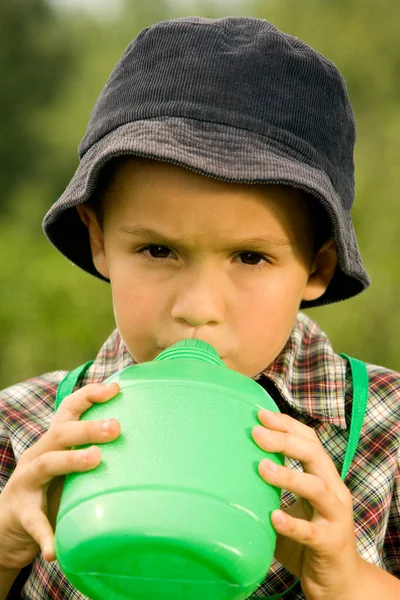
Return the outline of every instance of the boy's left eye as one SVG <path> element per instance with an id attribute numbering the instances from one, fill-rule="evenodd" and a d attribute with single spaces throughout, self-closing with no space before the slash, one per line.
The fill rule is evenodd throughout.
<path id="1" fill-rule="evenodd" d="M 245 258 L 242 258 L 242 262 L 254 266 L 260 266 L 260 260 L 261 260 L 266 263 L 266 259 L 260 254 L 255 252 L 246 251 L 248 252 L 242 252 L 239 256 Z"/>
<path id="2" fill-rule="evenodd" d="M 162 245 L 152 244 L 142 249 L 142 253 L 145 249 L 146 250 L 150 253 L 150 257 L 155 259 L 160 258 L 167 258 L 169 254 L 172 251 L 167 247 Z"/>

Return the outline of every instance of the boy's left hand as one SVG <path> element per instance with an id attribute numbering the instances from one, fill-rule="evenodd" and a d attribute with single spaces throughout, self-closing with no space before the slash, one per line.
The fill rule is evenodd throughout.
<path id="1" fill-rule="evenodd" d="M 272 523 L 278 535 L 275 556 L 277 560 L 300 580 L 306 598 L 320 600 L 336 598 L 346 599 L 354 597 L 352 587 L 357 584 L 359 570 L 363 562 L 357 551 L 355 538 L 351 494 L 341 479 L 333 462 L 320 443 L 314 430 L 287 415 L 262 410 L 257 414 L 262 425 L 254 427 L 252 433 L 253 439 L 260 448 L 268 452 L 281 452 L 284 456 L 299 460 L 302 465 L 303 472 L 276 465 L 265 459 L 259 463 L 259 473 L 266 482 L 289 491 L 299 496 L 298 500 L 285 510 L 274 511 L 271 517 Z"/>

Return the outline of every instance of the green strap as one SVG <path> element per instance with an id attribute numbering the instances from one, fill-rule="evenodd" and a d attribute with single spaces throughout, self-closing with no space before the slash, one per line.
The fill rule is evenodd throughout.
<path id="1" fill-rule="evenodd" d="M 84 375 L 88 368 L 95 362 L 91 360 L 69 372 L 64 378 L 59 385 L 57 390 L 55 404 L 55 411 L 56 411 L 64 398 L 72 393 L 75 387 L 77 382 L 82 375 Z"/>
<path id="2" fill-rule="evenodd" d="M 349 361 L 351 371 L 353 387 L 353 396 L 350 427 L 349 437 L 346 449 L 341 472 L 341 479 L 344 480 L 355 455 L 357 449 L 368 401 L 368 393 L 369 381 L 367 369 L 365 363 L 343 353 L 339 355 Z M 72 393 L 78 380 L 86 371 L 94 361 L 89 361 L 78 367 L 66 375 L 59 385 L 56 396 L 56 411 L 64 397 Z M 292 590 L 298 582 L 298 578 L 285 591 L 277 595 L 266 597 L 261 597 L 251 596 L 255 600 L 278 600 Z"/>
<path id="3" fill-rule="evenodd" d="M 341 479 L 344 481 L 356 452 L 367 407 L 368 398 L 369 380 L 367 369 L 365 363 L 343 353 L 339 355 L 349 361 L 351 371 L 353 387 L 353 396 L 349 436 L 341 471 Z M 297 578 L 285 591 L 277 595 L 266 597 L 257 596 L 252 596 L 251 599 L 258 600 L 278 600 L 295 587 L 299 580 Z"/>
<path id="4" fill-rule="evenodd" d="M 349 437 L 342 466 L 341 477 L 344 480 L 355 455 L 358 445 L 367 407 L 368 399 L 369 379 L 367 369 L 365 363 L 343 353 L 339 355 L 348 360 L 351 370 L 353 386 L 353 396 Z"/>

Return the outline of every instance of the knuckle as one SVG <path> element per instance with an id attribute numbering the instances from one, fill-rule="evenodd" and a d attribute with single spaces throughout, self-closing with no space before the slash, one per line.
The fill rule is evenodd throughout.
<path id="1" fill-rule="evenodd" d="M 21 454 L 18 462 L 19 466 L 22 466 L 30 462 L 31 458 L 32 451 L 32 447 L 30 447 L 22 452 L 22 454 Z"/>
<path id="2" fill-rule="evenodd" d="M 304 537 L 304 541 L 306 545 L 314 545 L 318 542 L 319 536 L 319 530 L 318 526 L 314 523 L 312 522 L 308 522 L 308 526 L 306 529 Z"/>
<path id="3" fill-rule="evenodd" d="M 298 472 L 294 471 L 293 469 L 289 468 L 286 473 L 286 482 L 288 485 L 288 487 L 292 487 L 292 484 L 295 483 L 296 479 L 298 476 Z"/>
<path id="4" fill-rule="evenodd" d="M 20 463 L 11 476 L 4 489 L 7 490 L 7 494 L 9 494 L 12 496 L 20 490 L 25 482 L 25 478 L 24 475 L 26 470 L 25 468 L 21 468 Z M 6 492 L 3 491 L 2 494 Z"/>
<path id="5" fill-rule="evenodd" d="M 287 531 L 289 535 L 293 535 L 297 533 L 298 527 L 295 519 L 291 518 L 290 517 L 287 521 Z"/>
<path id="6" fill-rule="evenodd" d="M 82 429 L 82 438 L 81 443 L 89 443 L 95 439 L 99 434 L 100 428 L 101 430 L 99 421 L 88 420 L 90 421 L 81 421 Z"/>
<path id="7" fill-rule="evenodd" d="M 92 383 L 84 386 L 78 389 L 72 393 L 65 397 L 63 401 L 64 405 L 68 405 L 72 403 L 76 403 L 76 401 L 82 399 L 91 398 L 100 394 L 103 387 L 101 383 Z"/>
<path id="8" fill-rule="evenodd" d="M 64 427 L 61 427 L 56 424 L 52 424 L 49 429 L 48 432 L 51 436 L 52 442 L 52 446 L 54 443 L 57 447 L 59 446 L 63 446 L 63 445 L 65 438 L 65 432 Z"/>
<path id="9" fill-rule="evenodd" d="M 344 505 L 348 508 L 353 508 L 353 499 L 350 491 L 347 487 L 343 485 L 342 497 L 342 501 Z"/>
<path id="10" fill-rule="evenodd" d="M 95 442 L 104 437 L 107 432 L 103 431 L 102 427 L 103 425 L 103 421 L 88 421 L 84 422 L 84 439 L 81 443 L 91 443 Z"/>
<path id="11" fill-rule="evenodd" d="M 86 435 L 88 442 L 92 443 L 101 440 L 108 435 L 108 431 L 103 430 L 103 421 L 87 421 Z"/>
<path id="12" fill-rule="evenodd" d="M 64 399 L 60 408 L 57 412 L 52 424 L 57 422 L 62 416 L 62 424 L 64 425 L 66 421 L 75 421 L 79 419 L 83 411 L 81 406 L 77 406 L 77 397 L 72 394 Z"/>
<path id="13" fill-rule="evenodd" d="M 319 497 L 327 494 L 330 493 L 331 489 L 327 482 L 323 479 L 321 477 L 317 477 L 315 480 L 315 495 Z"/>
<path id="14" fill-rule="evenodd" d="M 316 433 L 314 431 L 309 441 L 308 447 L 307 448 L 308 460 L 313 460 L 317 458 L 317 457 L 321 455 L 321 451 L 325 452 L 321 443 Z"/>
<path id="15" fill-rule="evenodd" d="M 41 454 L 35 458 L 31 464 L 33 470 L 38 473 L 43 474 L 47 474 L 48 468 L 48 458 L 46 454 Z"/>
<path id="16" fill-rule="evenodd" d="M 284 413 L 274 413 L 274 419 L 275 419 L 280 422 L 283 426 L 288 428 L 290 426 L 291 422 L 291 417 L 288 415 Z"/>
<path id="17" fill-rule="evenodd" d="M 290 455 L 291 445 L 290 446 L 291 438 L 290 434 L 286 433 L 281 433 L 281 438 L 282 442 L 281 445 L 283 454 L 288 455 Z"/>

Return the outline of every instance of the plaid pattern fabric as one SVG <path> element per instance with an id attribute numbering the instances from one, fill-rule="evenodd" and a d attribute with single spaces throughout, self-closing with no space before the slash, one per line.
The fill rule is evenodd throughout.
<path id="1" fill-rule="evenodd" d="M 400 577 L 400 489 L 399 468 L 400 374 L 375 365 L 368 365 L 369 384 L 369 401 L 358 450 L 345 481 L 353 496 L 355 528 L 359 553 L 366 560 Z M 348 438 L 352 396 L 351 376 L 346 361 L 334 353 L 328 339 L 315 322 L 303 313 L 299 313 L 296 324 L 284 349 L 274 362 L 255 378 L 272 396 L 282 411 L 314 428 L 322 444 L 340 471 Z M 53 415 L 56 390 L 66 371 L 56 371 L 13 386 L 0 393 L 0 491 L 6 484 L 22 452 L 36 442 L 47 431 Z M 31 565 L 31 571 L 19 597 L 28 600 L 82 600 L 86 598 L 66 580 L 56 561 L 48 564 L 39 553 Z M 77 387 L 102 380 L 133 362 L 116 329 L 102 347 L 94 363 L 78 383 Z M 255 597 L 270 596 L 281 593 L 291 585 L 295 578 L 275 560 L 266 578 L 254 595 Z M 299 584 L 284 597 L 290 600 L 305 598 Z M 286 506 L 294 501 L 294 496 L 284 490 L 281 503 Z M 300 469 L 297 461 L 287 460 L 289 467 Z"/>

